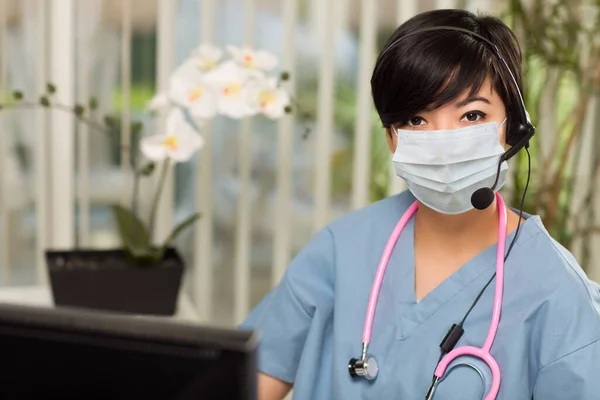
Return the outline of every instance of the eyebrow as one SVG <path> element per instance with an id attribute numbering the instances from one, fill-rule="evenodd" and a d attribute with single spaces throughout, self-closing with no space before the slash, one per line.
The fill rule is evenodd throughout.
<path id="1" fill-rule="evenodd" d="M 487 98 L 478 96 L 473 96 L 465 99 L 457 103 L 456 102 L 456 107 L 459 108 L 463 107 L 473 102 L 479 101 L 484 102 L 488 104 L 492 104 L 491 103 Z"/>

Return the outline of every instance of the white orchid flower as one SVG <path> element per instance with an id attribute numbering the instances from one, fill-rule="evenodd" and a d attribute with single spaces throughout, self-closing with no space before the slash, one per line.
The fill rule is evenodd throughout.
<path id="1" fill-rule="evenodd" d="M 171 100 L 178 105 L 188 110 L 193 117 L 199 119 L 209 119 L 215 116 L 216 110 L 216 100 L 214 94 L 204 81 L 204 76 L 197 67 L 194 60 L 189 60 L 175 70 L 170 80 L 169 91 L 168 95 Z"/>
<path id="2" fill-rule="evenodd" d="M 263 50 L 255 51 L 246 47 L 240 48 L 233 46 L 227 46 L 227 49 L 234 61 L 241 66 L 250 70 L 257 71 L 269 71 L 275 68 L 278 63 L 277 57 L 271 53 Z"/>
<path id="3" fill-rule="evenodd" d="M 181 109 L 175 107 L 170 112 L 166 122 L 166 133 L 142 138 L 140 145 L 142 154 L 148 159 L 152 161 L 158 162 L 168 158 L 174 162 L 181 162 L 188 161 L 193 155 L 198 150 L 203 146 L 204 142 L 202 137 L 190 123 L 186 119 L 184 114 Z"/>
<path id="4" fill-rule="evenodd" d="M 232 61 L 227 61 L 215 69 L 205 75 L 205 83 L 215 89 L 217 98 L 217 111 L 222 115 L 237 119 L 255 114 L 254 113 L 248 102 L 247 89 L 245 85 L 249 77 L 248 72 Z"/>
<path id="5" fill-rule="evenodd" d="M 282 117 L 285 113 L 285 109 L 290 103 L 290 97 L 286 91 L 283 88 L 277 87 L 277 78 L 270 78 L 268 79 L 258 79 L 251 81 L 248 85 L 248 98 L 250 106 L 257 112 L 261 113 L 272 119 L 277 119 Z"/>
<path id="6" fill-rule="evenodd" d="M 215 68 L 217 65 L 223 54 L 223 51 L 219 48 L 209 44 L 203 44 L 199 46 L 199 47 L 192 51 L 190 60 L 203 72 L 205 72 Z"/>
<path id="7" fill-rule="evenodd" d="M 171 105 L 171 103 L 168 97 L 165 93 L 158 93 L 153 96 L 153 97 L 149 102 L 147 108 L 151 111 L 158 111 L 163 109 L 166 108 Z"/>

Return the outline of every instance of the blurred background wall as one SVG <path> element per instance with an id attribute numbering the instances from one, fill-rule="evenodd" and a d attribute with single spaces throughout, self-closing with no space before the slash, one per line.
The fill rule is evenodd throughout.
<path id="1" fill-rule="evenodd" d="M 0 0 L 0 104 L 10 101 L 10 93 L 17 89 L 35 102 L 49 80 L 57 85 L 59 99 L 67 105 L 95 96 L 102 112 L 117 114 L 121 128 L 112 136 L 97 134 L 57 111 L 29 110 L 0 112 L 0 284 L 7 286 L 46 284 L 43 253 L 48 247 L 111 248 L 119 245 L 108 204 L 129 199 L 131 175 L 122 145 L 132 142 L 129 121 L 144 118 L 144 109 L 156 90 L 164 86 L 170 72 L 201 43 L 246 45 L 270 51 L 280 57 L 280 69 L 291 72 L 296 112 L 277 123 L 257 118 L 247 123 L 221 118 L 202 129 L 208 144 L 192 162 L 180 165 L 168 181 L 168 196 L 161 204 L 159 229 L 162 233 L 197 209 L 204 213 L 200 223 L 177 242 L 187 261 L 186 289 L 192 295 L 200 320 L 224 324 L 237 323 L 279 279 L 289 261 L 322 225 L 360 206 L 403 190 L 402 182 L 395 176 L 385 138 L 370 99 L 369 77 L 377 52 L 396 26 L 416 13 L 437 8 L 462 8 L 498 16 L 516 30 L 523 47 L 526 103 L 538 133 L 532 145 L 532 182 L 524 210 L 543 217 L 546 227 L 560 243 L 571 250 L 592 279 L 600 280 L 600 198 L 596 193 L 600 163 L 598 87 L 600 83 L 600 34 L 597 2 L 580 0 L 465 1 L 357 0 Z M 517 208 L 526 176 L 526 157 L 512 161 L 510 183 L 503 189 L 510 203 Z M 152 181 L 142 189 L 152 191 Z"/>

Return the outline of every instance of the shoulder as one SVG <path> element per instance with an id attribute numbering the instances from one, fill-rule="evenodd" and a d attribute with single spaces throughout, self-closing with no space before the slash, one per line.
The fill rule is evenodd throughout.
<path id="1" fill-rule="evenodd" d="M 531 243 L 524 250 L 530 253 L 530 257 L 536 272 L 540 273 L 539 278 L 541 283 L 554 289 L 558 294 L 563 295 L 569 294 L 568 298 L 561 298 L 562 302 L 582 309 L 588 312 L 600 332 L 600 285 L 590 280 L 571 252 L 554 239 L 550 235 L 543 226 L 539 218 L 533 217 L 537 220 L 532 221 L 532 230 L 536 232 L 532 237 Z"/>
<path id="2" fill-rule="evenodd" d="M 531 310 L 534 321 L 533 336 L 539 340 L 540 362 L 541 367 L 600 340 L 600 286 L 589 279 L 572 254 L 548 234 L 538 217 L 532 217 L 527 222 L 527 232 L 521 245 L 515 255 L 518 262 L 519 273 L 522 277 L 523 293 L 527 293 L 522 299 L 529 298 L 529 304 L 521 305 Z"/>
<path id="3" fill-rule="evenodd" d="M 335 238 L 342 238 L 358 234 L 365 235 L 372 229 L 382 230 L 389 226 L 391 230 L 401 216 L 410 206 L 415 200 L 414 196 L 408 191 L 404 191 L 400 193 L 378 201 L 352 212 L 330 223 L 328 227 Z"/>
<path id="4" fill-rule="evenodd" d="M 373 252 L 374 247 L 382 246 L 392 230 L 397 221 L 407 208 L 415 201 L 413 196 L 407 191 L 376 202 L 345 215 L 331 222 L 318 232 L 298 254 L 287 268 L 284 277 L 283 284 L 292 284 L 305 283 L 306 287 L 324 285 L 333 287 L 337 269 L 337 264 L 342 264 L 347 268 L 356 265 L 348 260 L 362 259 Z"/>
<path id="5" fill-rule="evenodd" d="M 386 243 L 397 222 L 415 200 L 410 192 L 406 191 L 373 203 L 350 213 L 330 223 L 327 227 L 331 238 L 334 274 L 337 276 L 339 272 L 358 274 L 367 273 L 366 279 L 370 279 L 371 274 L 374 274 L 375 268 Z M 373 266 L 373 268 L 366 267 L 364 266 Z"/>
<path id="6" fill-rule="evenodd" d="M 305 275 L 308 269 L 319 275 L 331 277 L 330 273 L 336 262 L 336 254 L 342 254 L 346 255 L 363 251 L 375 238 L 387 236 L 406 209 L 415 201 L 413 196 L 407 191 L 401 193 L 376 202 L 349 213 L 331 222 L 316 234 L 312 238 L 294 259 L 287 269 L 287 275 L 293 278 L 297 275 Z"/>

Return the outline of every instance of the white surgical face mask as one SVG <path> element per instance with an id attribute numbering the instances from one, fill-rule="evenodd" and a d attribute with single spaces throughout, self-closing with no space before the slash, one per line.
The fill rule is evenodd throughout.
<path id="1" fill-rule="evenodd" d="M 479 124 L 454 130 L 421 131 L 417 130 L 393 130 L 398 137 L 396 150 L 393 159 L 397 175 L 404 179 L 411 193 L 422 203 L 432 209 L 445 214 L 460 214 L 472 209 L 471 196 L 478 188 L 491 187 L 495 181 L 499 160 L 504 151 L 499 139 L 499 128 L 506 120 L 499 125 L 495 122 Z M 499 179 L 495 189 L 497 191 L 505 184 L 508 167 L 508 163 L 503 162 Z"/>

